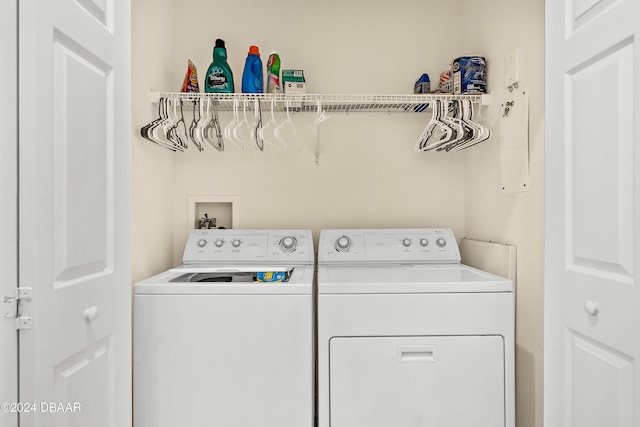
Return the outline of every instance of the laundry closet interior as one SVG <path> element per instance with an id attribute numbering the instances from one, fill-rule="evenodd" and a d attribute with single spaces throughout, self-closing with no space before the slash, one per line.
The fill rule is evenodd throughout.
<path id="1" fill-rule="evenodd" d="M 232 206 L 229 226 L 244 228 L 310 228 L 316 241 L 322 228 L 450 227 L 459 241 L 462 237 L 517 246 L 516 315 L 516 424 L 520 427 L 542 426 L 543 324 L 543 197 L 544 1 L 474 0 L 369 2 L 362 0 L 221 2 L 208 0 L 132 0 L 132 282 L 137 281 L 179 264 L 187 237 L 199 213 L 192 208 L 197 201 Z M 238 92 L 249 45 L 259 46 L 264 65 L 271 50 L 279 52 L 283 69 L 304 69 L 309 94 L 412 94 L 414 81 L 423 73 L 429 73 L 433 87 L 454 58 L 470 53 L 486 56 L 490 103 L 479 108 L 482 124 L 492 130 L 492 139 L 460 152 L 415 152 L 414 147 L 432 113 L 370 112 L 328 112 L 317 136 L 311 128 L 316 113 L 300 112 L 291 115 L 295 130 L 295 148 L 279 150 L 267 145 L 262 152 L 250 144 L 242 150 L 229 143 L 222 152 L 210 147 L 201 153 L 193 146 L 186 152 L 171 152 L 140 137 L 140 128 L 156 117 L 158 104 L 153 102 L 152 92 L 179 92 L 190 58 L 197 67 L 201 90 L 216 38 L 224 39 Z M 506 193 L 501 188 L 499 130 L 500 103 L 509 93 L 504 80 L 505 58 L 515 47 L 520 47 L 520 85 L 529 92 L 529 185 L 527 191 Z M 226 112 L 220 116 L 222 127 L 232 116 Z"/>

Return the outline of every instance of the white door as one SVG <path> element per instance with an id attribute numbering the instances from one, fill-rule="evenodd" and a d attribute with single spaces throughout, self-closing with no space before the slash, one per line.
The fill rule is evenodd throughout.
<path id="1" fill-rule="evenodd" d="M 131 368 L 130 200 L 130 0 L 20 0 L 19 5 L 19 132 L 20 286 L 34 288 L 32 301 L 26 304 L 23 316 L 32 318 L 32 328 L 20 331 L 20 398 L 22 402 L 35 402 L 35 414 L 22 413 L 20 427 L 43 426 L 127 426 L 131 424 Z"/>
<path id="2" fill-rule="evenodd" d="M 547 0 L 546 5 L 546 50 L 545 223 L 545 427 L 640 427 L 640 354 L 640 109 L 640 42 L 640 1 L 633 0 Z"/>
<path id="3" fill-rule="evenodd" d="M 17 124 L 17 88 L 15 84 L 17 77 L 17 1 L 1 1 L 0 6 L 0 41 L 2 56 L 0 64 L 0 125 L 3 134 L 0 144 L 0 224 L 0 373 L 0 405 L 7 403 L 17 403 L 17 365 L 17 332 L 13 317 L 16 313 L 14 304 L 10 302 L 5 303 L 5 296 L 10 298 L 15 295 L 17 284 Z M 17 412 L 11 412 L 11 407 L 4 406 L 0 410 L 0 426 L 17 427 Z"/>

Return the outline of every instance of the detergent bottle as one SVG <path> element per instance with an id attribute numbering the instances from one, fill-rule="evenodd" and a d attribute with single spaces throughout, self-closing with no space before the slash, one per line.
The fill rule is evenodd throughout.
<path id="1" fill-rule="evenodd" d="M 233 75 L 230 67 L 227 62 L 227 53 L 224 40 L 217 39 L 213 51 L 213 61 L 209 67 L 206 75 L 205 88 L 205 92 L 210 93 L 214 92 L 221 93 L 234 93 L 234 88 Z"/>
<path id="2" fill-rule="evenodd" d="M 267 67 L 267 88 L 266 93 L 282 93 L 282 88 L 280 82 L 280 57 L 276 52 L 272 52 L 268 58 Z"/>
<path id="3" fill-rule="evenodd" d="M 242 93 L 263 93 L 263 79 L 262 62 L 260 57 L 259 48 L 256 46 L 250 46 L 242 77 Z"/>

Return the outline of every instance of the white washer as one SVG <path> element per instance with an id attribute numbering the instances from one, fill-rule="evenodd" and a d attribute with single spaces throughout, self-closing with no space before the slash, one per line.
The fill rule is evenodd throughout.
<path id="1" fill-rule="evenodd" d="M 194 230 L 187 241 L 184 253 L 184 265 L 137 283 L 134 288 L 134 427 L 216 426 L 313 427 L 314 417 L 314 321 L 313 304 L 314 248 L 311 232 L 307 230 Z M 286 275 L 286 282 L 259 282 L 255 279 L 262 272 Z"/>
<path id="2" fill-rule="evenodd" d="M 512 281 L 461 264 L 457 242 L 450 228 L 425 229 L 371 229 L 325 230 L 321 232 L 318 253 L 318 415 L 320 427 L 377 427 L 400 426 L 438 427 L 515 427 L 514 404 L 514 295 Z"/>

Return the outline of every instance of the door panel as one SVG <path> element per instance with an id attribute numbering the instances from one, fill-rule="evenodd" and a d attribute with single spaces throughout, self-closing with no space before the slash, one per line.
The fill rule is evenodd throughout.
<path id="1" fill-rule="evenodd" d="M 633 185 L 629 178 L 633 176 L 633 133 L 630 125 L 634 112 L 633 97 L 628 96 L 628 83 L 634 80 L 633 54 L 634 46 L 632 40 L 627 39 L 588 59 L 567 73 L 565 105 L 569 120 L 566 130 L 567 154 L 565 159 L 567 204 L 567 246 L 570 268 L 628 283 L 633 279 Z M 593 208 L 594 202 L 603 208 Z"/>
<path id="2" fill-rule="evenodd" d="M 100 425 L 114 425 L 115 389 L 110 384 L 110 374 L 115 371 L 114 359 L 113 334 L 86 347 L 81 351 L 53 366 L 54 378 L 54 394 L 53 402 L 78 403 L 79 411 L 63 412 L 56 416 L 56 421 L 64 425 L 83 425 L 87 426 Z M 92 393 L 92 398 L 88 400 L 84 398 L 84 394 L 88 392 Z M 95 386 L 107 384 L 107 386 Z"/>
<path id="3" fill-rule="evenodd" d="M 25 314 L 33 318 L 33 329 L 20 332 L 20 380 L 22 401 L 57 403 L 55 410 L 21 417 L 21 426 L 126 426 L 131 424 L 130 268 L 129 237 L 130 196 L 129 49 L 129 0 L 111 1 L 31 0 L 20 3 L 20 67 L 21 71 L 20 98 L 20 193 L 21 285 L 33 287 L 33 301 L 25 307 Z"/>
<path id="4" fill-rule="evenodd" d="M 640 51 L 636 40 L 640 32 L 640 3 L 632 0 L 566 0 L 546 2 L 545 228 L 545 427 L 597 427 L 601 426 L 628 427 L 640 425 L 640 407 L 637 392 L 640 382 L 636 362 L 640 357 L 640 341 L 638 337 L 640 325 L 640 291 L 637 285 L 639 262 L 636 251 L 640 243 L 640 210 L 638 137 L 640 89 L 635 82 L 640 68 Z"/>
<path id="5" fill-rule="evenodd" d="M 110 250 L 113 246 L 113 206 L 108 206 L 108 201 L 114 197 L 108 191 L 113 189 L 113 133 L 107 130 L 113 126 L 113 94 L 111 73 L 112 69 L 89 51 L 58 31 L 54 31 L 54 92 L 53 96 L 54 132 L 54 178 L 53 185 L 57 192 L 54 200 L 54 252 L 55 256 L 54 273 L 55 287 L 64 286 L 71 282 L 85 282 L 88 276 L 111 272 L 113 256 Z M 90 245 L 85 241 L 90 235 Z M 91 115 L 83 113 L 91 110 Z"/>
<path id="6" fill-rule="evenodd" d="M 633 427 L 633 400 L 634 396 L 633 385 L 633 358 L 594 340 L 572 331 L 567 331 L 566 336 L 565 377 L 566 391 L 565 402 L 571 404 L 566 413 L 566 425 L 576 426 L 595 425 L 603 426 L 607 425 Z"/>

